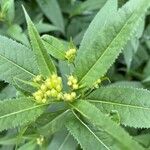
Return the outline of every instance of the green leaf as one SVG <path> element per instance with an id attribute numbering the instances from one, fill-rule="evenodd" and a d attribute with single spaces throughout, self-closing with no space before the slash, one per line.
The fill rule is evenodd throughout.
<path id="1" fill-rule="evenodd" d="M 38 88 L 40 88 L 40 85 L 31 81 L 26 81 L 15 77 L 14 79 L 15 85 L 16 87 L 25 92 L 29 94 L 31 94 L 36 91 L 37 91 Z"/>
<path id="2" fill-rule="evenodd" d="M 64 26 L 63 17 L 58 3 L 57 0 L 41 0 L 43 1 L 39 0 L 36 0 L 38 4 L 42 10 L 43 12 L 50 21 L 56 26 L 64 33 Z"/>
<path id="3" fill-rule="evenodd" d="M 71 16 L 79 15 L 85 12 L 94 10 L 102 8 L 104 4 L 105 4 L 107 0 L 88 0 L 84 2 L 81 2 L 78 6 L 77 4 L 77 8 L 76 6 L 75 9 L 71 12 Z"/>
<path id="4" fill-rule="evenodd" d="M 62 113 L 58 115 L 54 118 L 48 123 L 42 127 L 38 129 L 38 132 L 41 134 L 46 136 L 47 135 L 52 134 L 64 127 L 64 126 L 66 122 L 67 121 L 68 121 L 71 116 L 72 116 L 70 112 L 70 110 L 67 110 Z"/>
<path id="5" fill-rule="evenodd" d="M 15 16 L 15 9 L 14 0 L 1 0 L 1 8 L 2 6 L 1 10 L 2 16 L 3 16 L 5 21 L 6 21 L 10 24 L 12 24 L 13 21 Z"/>
<path id="6" fill-rule="evenodd" d="M 77 146 L 77 144 L 73 137 L 70 135 L 71 134 L 63 130 L 55 134 L 49 146 L 48 145 L 48 149 L 53 150 L 76 150 Z"/>
<path id="7" fill-rule="evenodd" d="M 0 79 L 10 83 L 14 83 L 14 82 L 13 78 L 16 77 L 21 79 L 28 80 L 32 79 L 38 72 L 37 65 L 34 54 L 31 50 L 24 46 L 14 41 L 3 36 L 0 36 L 0 74 Z"/>
<path id="8" fill-rule="evenodd" d="M 3 99 L 14 98 L 16 95 L 16 88 L 15 90 L 14 86 L 10 85 L 8 85 L 2 89 L 0 93 L 0 99 L 2 100 Z"/>
<path id="9" fill-rule="evenodd" d="M 42 37 L 43 41 L 43 42 L 49 54 L 50 54 L 54 57 L 61 60 L 66 60 L 65 55 L 65 51 L 68 50 L 69 44 L 66 42 L 64 42 L 52 36 L 46 35 L 45 35 Z"/>
<path id="10" fill-rule="evenodd" d="M 98 109 L 93 105 L 86 101 L 82 100 L 78 100 L 74 103 L 71 103 L 70 105 L 83 116 L 91 122 L 94 126 L 99 128 L 109 135 L 112 139 L 115 139 L 115 142 L 117 146 L 121 149 L 126 149 L 131 150 L 136 149 L 140 150 L 144 149 L 133 140 L 132 139 L 126 132 L 113 121 L 108 117 L 105 115 Z"/>
<path id="11" fill-rule="evenodd" d="M 76 115 L 76 119 L 75 117 L 70 120 L 70 121 L 66 123 L 66 126 L 67 128 L 74 137 L 80 144 L 82 148 L 82 149 L 89 150 L 93 150 L 91 149 L 98 150 L 104 150 L 108 149 L 106 150 L 112 149 L 112 142 L 109 143 L 107 139 L 106 141 L 106 136 L 104 136 L 101 132 L 101 135 L 99 136 L 85 123 Z M 88 141 L 92 141 L 92 143 L 90 142 Z"/>
<path id="12" fill-rule="evenodd" d="M 28 142 L 16 149 L 21 150 L 31 150 L 32 149 L 33 150 L 37 148 L 37 142 L 36 144 L 35 140 Z"/>
<path id="13" fill-rule="evenodd" d="M 150 91 L 143 89 L 138 89 L 130 87 L 123 87 L 111 86 L 109 87 L 101 88 L 95 91 L 87 97 L 87 100 L 92 103 L 102 111 L 108 113 L 112 110 L 116 110 L 119 112 L 121 120 L 121 123 L 127 126 L 142 128 L 149 128 L 150 126 L 150 115 L 149 117 L 150 109 L 150 103 L 149 99 L 150 95 Z"/>
<path id="14" fill-rule="evenodd" d="M 25 33 L 23 33 L 22 29 L 19 25 L 15 24 L 14 24 L 10 26 L 7 31 L 7 35 L 16 40 L 20 42 L 25 45 L 29 46 L 29 42 L 27 37 Z"/>
<path id="15" fill-rule="evenodd" d="M 55 26 L 48 23 L 43 23 L 45 22 L 41 21 L 36 24 L 35 25 L 39 33 L 45 33 L 53 31 L 57 31 L 61 30 L 59 29 Z"/>
<path id="16" fill-rule="evenodd" d="M 96 80 L 104 75 L 115 60 L 121 51 L 121 50 L 132 37 L 135 32 L 138 28 L 139 24 L 140 24 L 145 13 L 150 4 L 150 2 L 146 0 L 131 0 L 124 5 L 121 9 L 119 9 L 117 13 L 114 12 L 115 2 L 114 0 L 109 0 L 96 16 L 90 25 L 88 29 L 85 34 L 80 46 L 76 60 L 76 68 L 75 73 L 79 80 L 79 83 L 84 85 L 87 86 L 91 86 Z"/>
<path id="17" fill-rule="evenodd" d="M 28 97 L 19 97 L 21 98 L 7 100 L 1 101 L 0 102 L 0 131 L 5 130 L 3 129 L 13 128 L 17 126 L 23 125 L 28 123 L 31 122 L 35 121 L 44 111 L 47 104 L 41 104 L 37 105 L 33 100 L 35 99 Z"/>
<path id="18" fill-rule="evenodd" d="M 32 48 L 36 56 L 37 61 L 39 69 L 41 74 L 45 76 L 48 76 L 56 72 L 56 69 L 49 55 L 48 54 L 40 36 L 37 31 L 35 27 L 27 13 L 24 7 L 23 7 L 27 23 L 28 27 L 28 31 L 31 42 Z"/>

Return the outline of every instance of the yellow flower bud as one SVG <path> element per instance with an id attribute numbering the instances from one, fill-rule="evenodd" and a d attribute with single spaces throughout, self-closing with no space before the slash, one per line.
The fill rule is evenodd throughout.
<path id="1" fill-rule="evenodd" d="M 42 103 L 46 103 L 46 98 L 44 98 L 43 100 L 42 98 Z"/>
<path id="2" fill-rule="evenodd" d="M 69 81 L 66 83 L 70 86 L 73 84 L 71 83 L 73 82 Z"/>
<path id="3" fill-rule="evenodd" d="M 73 77 L 75 76 L 70 75 L 68 78 L 68 80 L 72 82 L 72 80 L 76 79 Z"/>
<path id="4" fill-rule="evenodd" d="M 57 76 L 58 75 L 54 74 L 50 77 L 53 79 L 57 79 Z"/>
<path id="5" fill-rule="evenodd" d="M 73 84 L 72 88 L 75 90 L 77 90 L 79 88 L 78 84 Z"/>
<path id="6" fill-rule="evenodd" d="M 57 79 L 53 79 L 52 82 L 53 87 L 54 87 L 58 84 L 58 80 Z"/>
<path id="7" fill-rule="evenodd" d="M 43 97 L 39 96 L 35 96 L 35 100 L 39 102 L 41 101 Z"/>
<path id="8" fill-rule="evenodd" d="M 53 97 L 57 97 L 58 93 L 55 89 L 52 89 L 51 92 L 51 96 Z"/>
<path id="9" fill-rule="evenodd" d="M 76 49 L 70 49 L 69 51 L 73 54 L 77 53 L 76 52 Z"/>
<path id="10" fill-rule="evenodd" d="M 57 96 L 58 101 L 59 100 L 63 98 L 62 92 L 61 94 L 60 92 Z"/>
<path id="11" fill-rule="evenodd" d="M 37 75 L 33 80 L 34 82 L 38 82 L 42 81 L 42 76 L 41 75 Z"/>
<path id="12" fill-rule="evenodd" d="M 73 84 L 76 84 L 77 83 L 77 79 L 74 78 L 72 81 Z"/>
<path id="13" fill-rule="evenodd" d="M 67 101 L 71 101 L 72 100 L 72 96 L 69 94 L 65 93 L 64 96 L 64 100 Z"/>
<path id="14" fill-rule="evenodd" d="M 48 97 L 51 96 L 51 91 L 49 89 L 46 93 L 46 94 Z"/>
<path id="15" fill-rule="evenodd" d="M 76 93 L 75 92 L 71 92 L 71 95 L 73 99 L 76 97 Z"/>
<path id="16" fill-rule="evenodd" d="M 99 79 L 95 82 L 99 84 L 100 82 L 101 84 L 101 80 Z"/>
<path id="17" fill-rule="evenodd" d="M 94 88 L 99 88 L 99 86 L 100 85 L 96 84 L 95 83 Z"/>
<path id="18" fill-rule="evenodd" d="M 46 81 L 45 84 L 47 87 L 47 88 L 52 89 L 53 87 L 53 85 L 51 81 Z"/>
<path id="19" fill-rule="evenodd" d="M 41 85 L 41 90 L 45 92 L 46 92 L 47 88 L 48 87 L 44 84 Z"/>
<path id="20" fill-rule="evenodd" d="M 36 139 L 38 145 L 42 145 L 44 141 L 44 137 L 42 136 L 40 136 L 40 137 Z"/>
<path id="21" fill-rule="evenodd" d="M 62 82 L 62 81 L 61 77 L 58 77 L 57 80 L 58 80 L 58 84 L 61 84 Z"/>
<path id="22" fill-rule="evenodd" d="M 60 85 L 57 85 L 55 89 L 59 92 L 63 89 L 62 88 Z"/>

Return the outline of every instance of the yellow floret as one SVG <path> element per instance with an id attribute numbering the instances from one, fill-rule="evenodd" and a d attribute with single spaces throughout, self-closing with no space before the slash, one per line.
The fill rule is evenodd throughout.
<path id="1" fill-rule="evenodd" d="M 72 100 L 72 96 L 69 94 L 65 93 L 64 96 L 64 100 L 67 101 L 71 101 Z"/>
<path id="2" fill-rule="evenodd" d="M 51 96 L 53 97 L 57 97 L 58 93 L 55 89 L 52 89 L 51 92 Z"/>
<path id="3" fill-rule="evenodd" d="M 51 96 L 51 91 L 49 90 L 45 92 L 47 93 L 46 94 L 48 97 Z"/>
<path id="4" fill-rule="evenodd" d="M 37 75 L 33 80 L 34 82 L 38 82 L 42 81 L 42 76 L 41 75 Z"/>
<path id="5" fill-rule="evenodd" d="M 43 100 L 42 98 L 42 103 L 47 103 L 45 102 L 47 101 L 45 97 Z"/>
<path id="6" fill-rule="evenodd" d="M 58 101 L 59 100 L 63 98 L 62 92 L 61 94 L 60 92 L 57 96 Z"/>
<path id="7" fill-rule="evenodd" d="M 59 92 L 61 92 L 62 88 L 62 86 L 61 85 L 57 85 L 55 89 Z"/>
<path id="8" fill-rule="evenodd" d="M 72 82 L 72 80 L 76 79 L 75 78 L 74 76 L 70 75 L 68 78 L 68 80 Z"/>
<path id="9" fill-rule="evenodd" d="M 77 90 L 79 88 L 78 84 L 73 84 L 72 88 L 75 90 Z"/>
<path id="10" fill-rule="evenodd" d="M 70 86 L 73 84 L 71 83 L 73 82 L 69 81 L 66 83 Z"/>
<path id="11" fill-rule="evenodd" d="M 71 92 L 71 95 L 73 99 L 76 97 L 76 93 L 75 92 Z"/>
<path id="12" fill-rule="evenodd" d="M 44 92 L 48 91 L 47 90 L 47 86 L 44 84 L 41 85 L 41 90 Z"/>

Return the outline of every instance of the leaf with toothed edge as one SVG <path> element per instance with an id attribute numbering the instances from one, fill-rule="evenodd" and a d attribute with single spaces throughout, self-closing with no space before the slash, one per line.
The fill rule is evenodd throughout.
<path id="1" fill-rule="evenodd" d="M 121 124 L 132 127 L 139 128 L 149 128 L 150 126 L 150 115 L 149 117 L 150 109 L 150 100 L 149 102 L 150 95 L 150 91 L 149 91 L 145 89 L 140 89 L 129 87 L 123 87 L 111 86 L 107 86 L 109 87 L 105 87 L 98 89 L 89 95 L 86 99 L 89 102 L 93 104 L 102 111 L 106 113 L 110 113 L 111 110 L 117 110 L 119 113 L 121 120 Z"/>
<path id="2" fill-rule="evenodd" d="M 55 58 L 61 60 L 66 60 L 65 55 L 66 50 L 68 50 L 69 44 L 66 42 L 60 40 L 52 36 L 48 35 L 44 35 L 43 37 L 42 35 L 42 39 L 45 46 L 49 54 L 50 54 Z"/>
<path id="3" fill-rule="evenodd" d="M 120 150 L 121 149 L 125 149 L 132 150 L 134 149 L 143 150 L 143 148 L 129 136 L 127 132 L 117 124 L 113 121 L 107 116 L 104 114 L 97 108 L 95 106 L 84 100 L 77 100 L 76 102 L 72 103 L 70 103 L 70 106 L 88 120 L 96 127 L 102 130 L 106 133 L 113 139 L 115 140 L 115 144 L 117 144 Z"/>
<path id="4" fill-rule="evenodd" d="M 91 127 L 81 120 L 78 115 L 74 113 L 75 117 L 73 117 L 70 121 L 66 123 L 66 126 L 69 131 L 74 137 L 78 142 L 81 145 L 82 149 L 89 150 L 93 149 L 96 150 L 119 150 L 116 143 L 115 144 L 115 140 L 110 137 L 109 136 L 108 134 L 104 133 L 104 131 L 96 129 L 96 130 Z M 88 142 L 91 141 L 92 141 L 92 143 Z"/>
<path id="5" fill-rule="evenodd" d="M 38 74 L 37 64 L 36 62 L 34 53 L 28 48 L 25 46 L 13 40 L 3 36 L 0 36 L 0 79 L 10 83 L 13 84 L 14 84 L 14 82 L 13 78 L 16 77 L 26 80 L 30 80 L 31 79 L 37 74 Z"/>
<path id="6" fill-rule="evenodd" d="M 13 128 L 21 125 L 25 125 L 26 124 L 34 121 L 43 113 L 45 109 L 47 104 L 37 104 L 32 100 L 35 100 L 31 97 L 19 97 L 21 98 L 5 100 L 4 101 L 0 101 L 0 131 L 2 131 L 6 129 Z"/>
<path id="7" fill-rule="evenodd" d="M 85 86 L 92 86 L 95 81 L 99 78 L 105 75 L 105 74 L 109 68 L 113 63 L 118 56 L 121 51 L 128 41 L 129 40 L 130 40 L 137 29 L 146 11 L 150 5 L 150 1 L 146 0 L 131 0 L 124 5 L 121 9 L 119 9 L 117 13 L 110 11 L 112 14 L 110 15 L 108 11 L 111 8 L 110 5 L 113 5 L 114 0 L 109 0 L 96 16 L 90 25 L 85 34 L 81 43 L 81 45 L 78 51 L 78 52 L 75 64 L 77 66 L 74 74 L 78 77 L 79 81 L 79 83 L 84 85 Z M 100 14 L 106 18 L 103 27 L 99 28 L 99 23 L 101 20 L 103 23 L 104 17 L 102 21 Z M 91 33 L 93 33 L 91 37 L 90 38 Z"/>
<path id="8" fill-rule="evenodd" d="M 56 69 L 49 55 L 48 54 L 46 49 L 39 34 L 38 33 L 38 32 L 31 20 L 26 11 L 24 7 L 23 8 L 25 15 L 28 27 L 28 32 L 30 39 L 33 51 L 34 51 L 40 72 L 43 76 L 47 76 L 51 75 L 56 72 Z"/>
<path id="9" fill-rule="evenodd" d="M 71 114 L 70 110 L 65 110 L 65 111 L 58 115 L 50 121 L 50 122 L 38 129 L 38 132 L 41 133 L 41 134 L 46 136 L 47 135 L 55 133 L 55 132 L 64 127 L 66 122 L 71 120 L 70 119 L 72 116 L 72 112 Z"/>

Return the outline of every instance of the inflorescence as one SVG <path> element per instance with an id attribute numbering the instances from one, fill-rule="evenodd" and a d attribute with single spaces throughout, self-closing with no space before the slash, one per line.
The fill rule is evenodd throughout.
<path id="1" fill-rule="evenodd" d="M 49 97 L 53 98 L 57 100 L 62 100 L 71 102 L 75 100 L 76 98 L 76 92 L 73 90 L 77 90 L 79 87 L 77 82 L 78 82 L 76 78 L 72 76 L 72 75 L 68 77 L 68 85 L 70 86 L 71 90 L 72 91 L 68 93 L 64 93 L 63 90 L 62 78 L 55 74 L 52 75 L 46 79 L 45 79 L 40 75 L 36 76 L 33 80 L 33 82 L 40 84 L 40 88 L 34 93 L 33 94 L 34 97 L 36 102 L 39 103 L 46 103 Z"/>
<path id="2" fill-rule="evenodd" d="M 73 62 L 75 58 L 76 54 L 76 49 L 75 48 L 71 48 L 73 49 L 69 49 L 67 52 L 66 50 L 65 57 L 69 62 Z"/>

